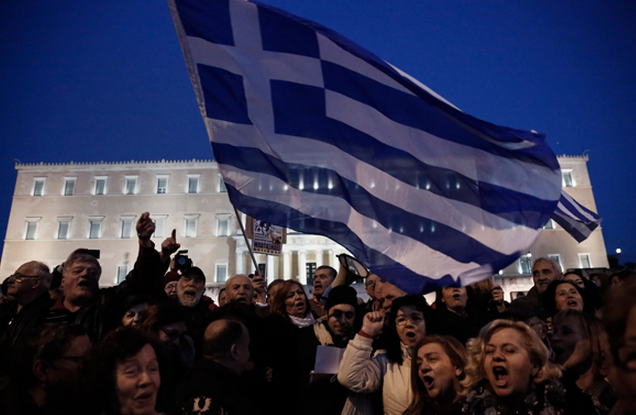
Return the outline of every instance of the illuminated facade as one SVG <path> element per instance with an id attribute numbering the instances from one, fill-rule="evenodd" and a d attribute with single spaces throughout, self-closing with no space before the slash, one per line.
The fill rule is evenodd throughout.
<path id="1" fill-rule="evenodd" d="M 185 161 L 45 164 L 17 164 L 17 179 L 0 268 L 0 275 L 8 276 L 24 262 L 37 258 L 52 267 L 61 263 L 72 250 L 81 247 L 100 250 L 103 270 L 101 285 L 106 286 L 117 284 L 133 266 L 137 253 L 135 224 L 140 214 L 148 210 L 157 226 L 154 242 L 158 245 L 176 228 L 178 241 L 197 265 L 206 273 L 208 285 L 222 284 L 227 277 L 239 273 L 251 273 L 254 269 L 216 163 L 208 160 Z M 580 244 L 551 221 L 530 251 L 531 257 L 526 255 L 494 277 L 495 282 L 501 284 L 506 292 L 527 291 L 533 284 L 528 272 L 532 257 L 550 256 L 558 260 L 564 268 L 602 268 L 608 266 L 601 228 L 595 230 L 589 239 Z M 336 265 L 336 255 L 347 251 L 327 238 L 290 232 L 281 257 L 256 256 L 260 267 L 267 270 L 268 280 L 296 278 L 306 284 L 318 265 Z M 584 156 L 563 156 L 559 158 L 563 174 L 563 185 L 574 198 L 589 209 L 597 211 Z"/>

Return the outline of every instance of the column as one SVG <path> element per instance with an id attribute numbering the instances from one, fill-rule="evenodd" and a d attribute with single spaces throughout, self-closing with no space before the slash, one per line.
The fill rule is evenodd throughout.
<path id="1" fill-rule="evenodd" d="M 282 275 L 284 280 L 289 280 L 291 277 L 291 253 L 288 251 L 284 251 L 283 256 L 283 271 Z"/>
<path id="2" fill-rule="evenodd" d="M 298 279 L 301 284 L 305 285 L 307 284 L 306 267 L 306 255 L 305 251 L 299 251 L 298 266 L 299 270 L 297 271 L 299 272 Z"/>

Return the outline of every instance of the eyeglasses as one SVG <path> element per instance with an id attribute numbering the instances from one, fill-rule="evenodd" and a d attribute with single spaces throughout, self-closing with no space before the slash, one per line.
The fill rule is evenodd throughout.
<path id="1" fill-rule="evenodd" d="M 25 278 L 39 278 L 38 276 L 34 276 L 24 275 L 17 273 L 14 274 L 9 276 L 9 278 L 14 280 L 18 282 L 22 282 Z"/>
<path id="2" fill-rule="evenodd" d="M 351 319 L 355 317 L 355 313 L 353 312 L 344 312 L 340 310 L 334 310 L 329 316 L 329 318 L 333 318 L 338 319 L 342 318 L 343 316 L 347 319 Z"/>

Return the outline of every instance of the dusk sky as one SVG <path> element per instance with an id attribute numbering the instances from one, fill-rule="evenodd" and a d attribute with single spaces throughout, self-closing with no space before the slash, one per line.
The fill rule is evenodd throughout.
<path id="1" fill-rule="evenodd" d="M 396 2 L 373 0 L 265 0 L 269 4 L 320 23 L 344 35 L 427 85 L 463 111 L 492 123 L 542 132 L 557 155 L 589 155 L 588 166 L 608 252 L 621 248 L 620 262 L 636 262 L 636 222 L 632 214 L 636 201 L 636 24 L 636 2 L 632 0 L 551 1 L 469 0 L 408 0 Z M 0 138 L 4 147 L 0 155 L 0 234 L 4 239 L 16 176 L 14 163 L 56 163 L 104 161 L 212 159 L 213 155 L 166 1 L 137 0 L 94 2 L 32 0 L 0 2 Z"/>

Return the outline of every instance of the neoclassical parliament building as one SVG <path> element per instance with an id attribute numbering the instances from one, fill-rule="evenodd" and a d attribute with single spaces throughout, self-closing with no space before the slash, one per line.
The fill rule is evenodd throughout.
<path id="1" fill-rule="evenodd" d="M 135 224 L 141 213 L 148 211 L 157 226 L 153 240 L 158 246 L 176 228 L 177 240 L 195 264 L 205 272 L 208 286 L 217 287 L 233 274 L 254 272 L 254 267 L 216 163 L 208 160 L 170 161 L 162 161 L 104 163 L 16 164 L 17 178 L 0 267 L 0 275 L 5 278 L 24 262 L 34 259 L 42 261 L 51 267 L 61 264 L 70 252 L 78 248 L 98 249 L 102 268 L 101 286 L 117 285 L 133 267 L 137 254 Z M 507 295 L 528 289 L 533 285 L 530 273 L 532 257 L 548 256 L 558 261 L 564 269 L 606 268 L 608 264 L 601 226 L 597 228 L 588 239 L 580 244 L 551 220 L 528 253 L 493 277 L 494 282 L 502 285 Z M 268 280 L 295 278 L 304 284 L 311 283 L 316 267 L 323 265 L 336 266 L 338 254 L 348 252 L 344 248 L 325 237 L 300 233 L 289 230 L 281 256 L 255 255 L 259 268 L 266 271 Z M 589 210 L 597 211 L 587 167 L 587 156 L 560 156 L 564 189 Z"/>

